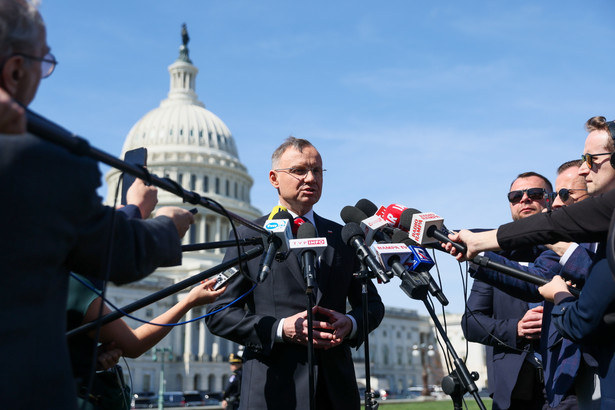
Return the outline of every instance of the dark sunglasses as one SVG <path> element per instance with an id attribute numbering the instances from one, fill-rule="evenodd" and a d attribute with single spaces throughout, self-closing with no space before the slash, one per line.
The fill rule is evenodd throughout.
<path id="1" fill-rule="evenodd" d="M 587 192 L 587 189 L 570 189 L 562 188 L 555 194 L 559 195 L 559 196 L 562 201 L 562 202 L 566 202 L 570 197 L 570 193 L 576 191 L 583 191 Z"/>
<path id="2" fill-rule="evenodd" d="M 546 189 L 540 188 L 528 188 L 530 189 L 518 190 L 512 191 L 508 193 L 508 199 L 510 203 L 514 204 L 519 202 L 523 197 L 524 193 L 527 193 L 528 198 L 532 200 L 536 201 L 544 199 L 544 198 L 547 193 Z"/>
<path id="3" fill-rule="evenodd" d="M 583 154 L 581 157 L 582 161 L 584 161 L 587 165 L 590 170 L 593 166 L 594 157 L 613 154 L 613 152 L 609 153 L 589 154 Z"/>

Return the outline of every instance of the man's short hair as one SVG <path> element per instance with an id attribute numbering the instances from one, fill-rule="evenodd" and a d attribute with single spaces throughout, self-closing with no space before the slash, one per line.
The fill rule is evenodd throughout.
<path id="1" fill-rule="evenodd" d="M 567 170 L 568 169 L 575 167 L 581 167 L 583 163 L 583 159 L 576 159 L 578 160 L 574 160 L 568 161 L 562 164 L 558 167 L 557 172 L 558 175 Z"/>
<path id="2" fill-rule="evenodd" d="M 596 131 L 605 131 L 609 137 L 606 143 L 607 150 L 611 151 L 615 151 L 614 135 L 612 135 L 609 129 L 608 122 L 604 116 L 594 116 L 587 120 L 585 125 L 585 129 L 589 132 Z"/>
<path id="3" fill-rule="evenodd" d="M 275 169 L 280 159 L 286 150 L 291 147 L 296 149 L 297 151 L 302 152 L 303 148 L 310 147 L 314 146 L 308 141 L 304 139 L 297 138 L 290 136 L 273 152 L 271 159 L 272 165 L 272 169 Z"/>
<path id="4" fill-rule="evenodd" d="M 553 188 L 551 183 L 547 178 L 542 175 L 535 172 L 529 171 L 531 172 L 525 172 L 520 174 L 511 182 L 510 186 L 511 188 L 514 183 L 514 182 L 521 178 L 536 177 L 541 178 L 545 183 L 548 189 L 547 190 L 548 192 L 552 192 Z"/>
<path id="5" fill-rule="evenodd" d="M 0 3 L 0 58 L 4 59 L 8 57 L 13 53 L 19 51 L 25 51 L 31 48 L 37 44 L 40 31 L 44 26 L 42 18 L 37 9 L 35 2 L 23 0 L 2 0 Z"/>

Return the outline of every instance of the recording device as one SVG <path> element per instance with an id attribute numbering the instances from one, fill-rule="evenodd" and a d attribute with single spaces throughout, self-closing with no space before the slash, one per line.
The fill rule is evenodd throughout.
<path id="1" fill-rule="evenodd" d="M 237 268 L 233 267 L 230 268 L 220 273 L 216 276 L 216 281 L 213 287 L 213 290 L 217 290 L 221 288 L 232 278 L 240 271 Z"/>
<path id="2" fill-rule="evenodd" d="M 358 258 L 363 263 L 375 274 L 380 281 L 387 283 L 391 280 L 380 263 L 367 246 L 366 246 L 364 238 L 365 236 L 360 226 L 354 222 L 350 222 L 342 228 L 342 232 L 341 233 L 343 241 L 355 249 Z"/>
<path id="3" fill-rule="evenodd" d="M 264 227 L 270 234 L 267 239 L 268 245 L 260 266 L 257 278 L 258 282 L 264 281 L 270 272 L 272 263 L 277 252 L 286 252 L 289 248 L 289 240 L 292 239 L 292 233 L 293 217 L 287 210 L 281 210 L 265 222 Z"/>
<path id="4" fill-rule="evenodd" d="M 346 223 L 354 222 L 359 224 L 365 236 L 366 245 L 371 245 L 374 241 L 379 242 L 390 242 L 389 234 L 393 234 L 389 223 L 377 215 L 368 216 L 361 210 L 357 207 L 349 206 L 345 206 L 340 213 L 342 220 Z"/>
<path id="5" fill-rule="evenodd" d="M 133 165 L 142 166 L 146 166 L 147 162 L 147 148 L 142 147 L 127 151 L 124 155 L 124 161 Z M 126 199 L 127 192 L 130 187 L 135 181 L 136 177 L 130 174 L 125 172 L 122 178 L 122 184 L 121 205 L 127 205 L 127 197 Z"/>
<path id="6" fill-rule="evenodd" d="M 403 205 L 397 204 L 392 204 L 385 208 L 381 207 L 377 212 L 376 215 L 380 216 L 383 219 L 390 223 L 390 225 L 394 227 L 398 227 L 400 218 L 404 210 L 409 209 Z"/>
<path id="7" fill-rule="evenodd" d="M 299 253 L 302 271 L 308 288 L 314 288 L 316 285 L 316 261 L 322 254 L 327 246 L 327 238 L 316 238 L 316 231 L 314 226 L 310 222 L 300 225 L 297 232 L 297 239 L 291 239 L 289 243 L 290 248 L 298 251 Z"/>
<path id="8" fill-rule="evenodd" d="M 434 237 L 434 233 L 442 227 L 443 223 L 443 218 L 432 212 L 428 212 L 424 213 L 415 213 L 412 217 L 409 232 L 409 237 L 421 245 L 440 241 L 439 239 Z"/>

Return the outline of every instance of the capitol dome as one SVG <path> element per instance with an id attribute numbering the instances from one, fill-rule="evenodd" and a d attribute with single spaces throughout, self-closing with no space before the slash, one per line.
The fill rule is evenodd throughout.
<path id="1" fill-rule="evenodd" d="M 229 129 L 221 119 L 206 108 L 204 103 L 199 100 L 196 91 L 196 77 L 198 70 L 191 62 L 187 45 L 189 39 L 185 26 L 182 30 L 183 43 L 179 49 L 179 57 L 168 68 L 170 75 L 170 90 L 166 99 L 162 100 L 158 107 L 150 111 L 135 123 L 128 133 L 122 149 L 122 158 L 127 151 L 144 146 L 148 151 L 147 165 L 149 171 L 157 176 L 171 179 L 186 189 L 212 199 L 228 210 L 252 221 L 262 213 L 250 205 L 250 190 L 254 182 L 246 168 L 240 161 L 237 146 Z M 203 243 L 226 240 L 231 227 L 225 217 L 199 206 L 196 221 L 184 239 L 184 244 Z M 224 249 L 193 254 L 184 260 L 183 269 L 184 273 L 197 269 L 207 268 L 220 261 Z M 158 207 L 171 205 L 192 208 L 175 195 L 158 189 Z M 107 203 L 112 204 L 120 171 L 113 169 L 106 176 L 108 187 Z"/>

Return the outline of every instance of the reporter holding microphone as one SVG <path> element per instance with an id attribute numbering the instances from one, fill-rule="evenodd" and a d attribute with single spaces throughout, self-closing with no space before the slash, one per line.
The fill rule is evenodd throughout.
<path id="1" fill-rule="evenodd" d="M 607 252 L 612 253 L 612 249 L 607 249 L 607 237 L 611 237 L 613 233 L 615 202 L 615 123 L 606 121 L 604 117 L 592 117 L 585 123 L 589 134 L 586 140 L 579 174 L 585 177 L 590 198 L 578 203 L 547 213 L 538 214 L 518 221 L 500 226 L 497 230 L 475 233 L 465 230 L 449 235 L 451 241 L 465 244 L 467 251 L 466 255 L 459 254 L 450 243 L 443 246 L 459 260 L 467 260 L 486 250 L 511 249 L 533 244 L 554 243 L 559 241 L 598 242 L 596 258 L 579 299 L 572 298 L 563 287 L 561 278 L 555 277 L 552 282 L 539 288 L 540 293 L 545 299 L 554 301 L 556 305 L 552 314 L 553 323 L 563 336 L 581 344 L 584 351 L 596 359 L 597 372 L 601 385 L 601 409 L 615 409 L 615 325 L 605 323 L 604 316 L 615 312 L 615 287 L 614 270 L 607 259 Z"/>

